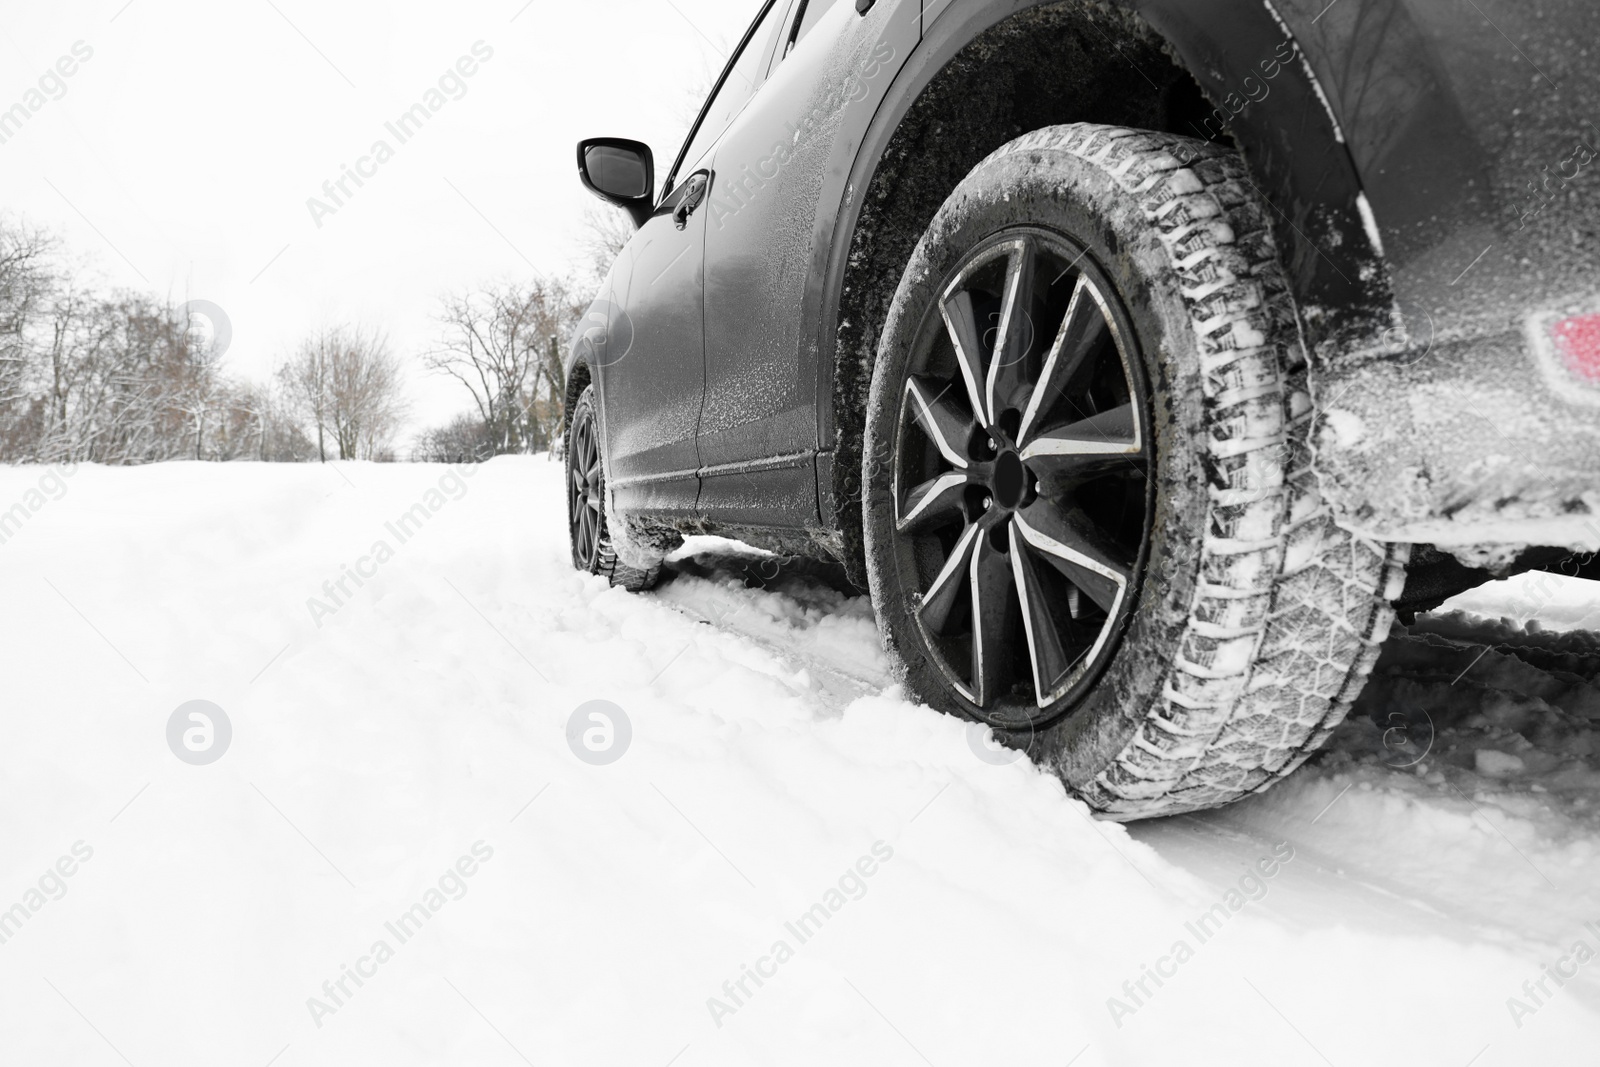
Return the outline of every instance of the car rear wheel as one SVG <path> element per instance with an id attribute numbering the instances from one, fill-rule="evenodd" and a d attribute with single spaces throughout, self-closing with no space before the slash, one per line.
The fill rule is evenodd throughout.
<path id="1" fill-rule="evenodd" d="M 637 591 L 651 588 L 659 577 L 659 567 L 642 569 L 629 566 L 618 558 L 607 518 L 604 475 L 594 388 L 592 384 L 585 387 L 574 407 L 569 425 L 566 452 L 569 534 L 573 564 L 578 569 L 607 577 L 611 585 Z"/>
<path id="2" fill-rule="evenodd" d="M 905 272 L 883 332 L 868 405 L 864 455 L 864 532 L 873 597 L 881 627 L 911 689 L 933 706 L 982 722 L 1050 768 L 1098 811 L 1132 819 L 1213 806 L 1264 788 L 1300 764 L 1343 718 L 1375 660 L 1403 574 L 1404 547 L 1373 544 L 1338 529 L 1319 494 L 1308 448 L 1313 416 L 1292 302 L 1276 262 L 1267 216 L 1237 158 L 1203 142 L 1162 134 L 1082 124 L 1035 131 L 995 151 L 956 188 L 927 229 Z"/>

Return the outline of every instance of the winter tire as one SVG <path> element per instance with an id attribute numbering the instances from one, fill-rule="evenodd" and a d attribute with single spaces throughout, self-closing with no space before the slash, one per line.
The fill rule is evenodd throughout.
<path id="1" fill-rule="evenodd" d="M 1293 304 L 1276 259 L 1268 217 L 1238 158 L 1214 145 L 1166 134 L 1076 123 L 1032 132 L 998 149 L 964 178 L 933 219 L 907 265 L 882 334 L 865 421 L 863 521 L 871 592 L 881 628 L 911 690 L 932 706 L 988 724 L 1107 816 L 1130 819 L 1212 807 L 1264 789 L 1299 765 L 1341 722 L 1372 668 L 1403 578 L 1405 549 L 1356 538 L 1335 525 L 1317 487 L 1308 440 L 1314 417 Z"/>
<path id="2" fill-rule="evenodd" d="M 594 388 L 592 384 L 585 387 L 573 409 L 566 446 L 568 516 L 573 565 L 576 569 L 606 576 L 611 585 L 638 592 L 653 587 L 659 575 L 659 568 L 641 569 L 628 566 L 618 558 L 608 526 L 605 504 L 605 485 Z"/>

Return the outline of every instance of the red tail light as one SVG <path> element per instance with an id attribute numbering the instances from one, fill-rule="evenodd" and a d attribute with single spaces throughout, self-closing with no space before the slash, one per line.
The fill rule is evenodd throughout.
<path id="1" fill-rule="evenodd" d="M 1600 314 L 1589 314 L 1560 319 L 1548 326 L 1548 334 L 1562 363 L 1570 374 L 1584 381 L 1600 383 Z"/>

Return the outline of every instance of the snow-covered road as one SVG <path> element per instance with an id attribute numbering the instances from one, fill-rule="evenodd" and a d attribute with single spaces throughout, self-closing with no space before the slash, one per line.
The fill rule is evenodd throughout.
<path id="1" fill-rule="evenodd" d="M 1360 709 L 1327 750 L 1280 788 L 1219 812 L 1127 826 L 1096 821 L 1053 780 L 950 719 L 906 702 L 893 686 L 867 603 L 833 587 L 827 570 L 699 544 L 655 594 L 630 596 L 569 568 L 557 465 L 504 457 L 469 472 L 411 465 L 163 465 L 132 469 L 0 469 L 5 739 L 0 751 L 0 1063 L 63 1065 L 558 1064 L 934 1064 L 1531 1064 L 1589 1058 L 1600 1031 L 1600 645 L 1600 602 L 1585 584 L 1526 578 L 1459 599 L 1479 616 L 1532 612 L 1549 630 L 1533 634 L 1466 615 L 1428 617 L 1390 646 Z M 193 699 L 220 707 L 233 732 L 221 759 L 193 766 L 169 748 L 169 719 Z M 590 700 L 614 703 L 611 762 L 594 761 L 604 724 L 572 716 Z"/>

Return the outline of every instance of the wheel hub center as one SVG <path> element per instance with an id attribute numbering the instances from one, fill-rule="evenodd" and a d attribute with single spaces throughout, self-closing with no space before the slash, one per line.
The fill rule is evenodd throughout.
<path id="1" fill-rule="evenodd" d="M 1027 472 L 1018 454 L 1011 450 L 1006 450 L 999 455 L 995 461 L 992 482 L 993 498 L 1000 506 L 1009 510 L 1019 506 L 1027 490 Z"/>

